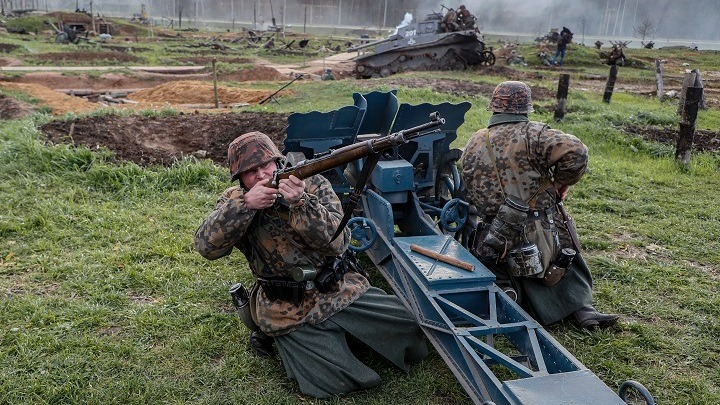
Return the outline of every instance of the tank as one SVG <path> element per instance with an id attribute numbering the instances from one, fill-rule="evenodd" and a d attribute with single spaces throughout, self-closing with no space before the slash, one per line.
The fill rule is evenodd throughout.
<path id="1" fill-rule="evenodd" d="M 356 64 L 354 69 L 357 78 L 387 77 L 392 74 L 405 71 L 430 70 L 463 70 L 471 66 L 490 66 L 495 64 L 495 56 L 490 48 L 486 48 L 481 35 L 476 29 L 460 30 L 446 33 L 442 25 L 443 17 L 437 13 L 433 13 L 426 16 L 422 21 L 399 28 L 396 33 L 387 38 L 350 48 L 349 51 L 359 51 L 373 46 L 375 52 L 357 56 L 354 60 Z"/>

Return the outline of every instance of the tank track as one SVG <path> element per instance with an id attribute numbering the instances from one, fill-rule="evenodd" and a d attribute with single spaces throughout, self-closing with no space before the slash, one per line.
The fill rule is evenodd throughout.
<path id="1" fill-rule="evenodd" d="M 357 64 L 355 68 L 356 77 L 360 79 L 363 78 L 369 78 L 386 77 L 396 73 L 407 71 L 429 71 L 438 70 L 443 71 L 460 70 L 464 70 L 473 65 L 492 66 L 495 62 L 495 56 L 490 50 L 476 51 L 473 53 L 465 52 L 465 55 L 461 56 L 453 49 L 449 49 L 441 56 L 427 51 L 415 53 L 402 53 L 394 55 L 382 55 L 382 58 L 378 58 L 374 60 L 374 64 L 366 62 Z"/>

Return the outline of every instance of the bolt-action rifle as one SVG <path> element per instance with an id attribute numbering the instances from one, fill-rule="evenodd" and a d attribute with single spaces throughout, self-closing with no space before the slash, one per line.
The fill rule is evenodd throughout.
<path id="1" fill-rule="evenodd" d="M 320 155 L 291 167 L 277 170 L 266 186 L 277 188 L 279 180 L 288 178 L 293 175 L 301 180 L 368 156 L 376 155 L 384 150 L 407 143 L 411 139 L 437 131 L 426 131 L 444 125 L 445 119 L 440 117 L 439 111 L 430 114 L 429 121 L 417 126 L 399 131 L 386 136 L 359 142 L 337 149 L 332 149 Z"/>

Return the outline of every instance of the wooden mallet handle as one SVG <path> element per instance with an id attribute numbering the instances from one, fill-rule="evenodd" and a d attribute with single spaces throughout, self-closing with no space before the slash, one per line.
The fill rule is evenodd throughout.
<path id="1" fill-rule="evenodd" d="M 418 253 L 437 260 L 445 263 L 450 264 L 465 270 L 470 271 L 474 271 L 474 265 L 467 262 L 426 249 L 415 244 L 411 244 L 410 247 L 411 251 Z"/>

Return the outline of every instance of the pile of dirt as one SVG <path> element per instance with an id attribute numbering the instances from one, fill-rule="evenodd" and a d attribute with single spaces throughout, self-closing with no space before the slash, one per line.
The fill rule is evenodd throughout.
<path id="1" fill-rule="evenodd" d="M 190 64 L 200 66 L 204 66 L 211 65 L 213 59 L 217 60 L 217 62 L 229 63 L 238 64 L 249 64 L 253 63 L 253 60 L 248 58 L 240 58 L 236 57 L 230 58 L 195 56 L 197 57 L 183 57 L 175 58 L 176 61 L 181 62 L 185 64 Z"/>
<path id="2" fill-rule="evenodd" d="M 128 96 L 129 99 L 144 102 L 164 102 L 172 104 L 214 104 L 214 87 L 212 83 L 197 81 L 175 81 L 135 92 Z M 218 98 L 220 103 L 225 105 L 242 103 L 255 104 L 262 100 L 271 94 L 271 91 L 242 89 L 223 86 L 218 86 Z"/>
<path id="3" fill-rule="evenodd" d="M 15 50 L 20 48 L 20 46 L 11 44 L 0 43 L 0 52 L 5 53 L 10 53 L 14 51 Z"/>
<path id="4" fill-rule="evenodd" d="M 167 117 L 115 116 L 91 117 L 65 121 L 53 121 L 40 128 L 52 143 L 65 143 L 85 146 L 93 149 L 103 147 L 114 151 L 119 159 L 131 161 L 144 166 L 152 164 L 169 165 L 184 156 L 192 156 L 211 159 L 219 165 L 227 165 L 227 148 L 230 142 L 241 134 L 252 131 L 260 131 L 271 137 L 282 151 L 288 114 L 242 112 L 224 114 L 183 114 Z"/>
<path id="5" fill-rule="evenodd" d="M 0 88 L 3 88 L 20 91 L 30 95 L 40 100 L 40 105 L 49 107 L 54 115 L 62 115 L 69 112 L 81 113 L 94 111 L 100 106 L 96 103 L 92 103 L 84 99 L 67 95 L 38 84 L 24 83 L 20 83 L 0 82 Z"/>
<path id="6" fill-rule="evenodd" d="M 650 141 L 658 142 L 670 145 L 675 147 L 680 128 L 659 127 L 651 126 L 628 125 L 624 129 L 625 132 L 638 136 Z M 720 132 L 699 129 L 695 131 L 693 139 L 693 150 L 701 152 L 716 152 L 720 151 Z"/>
<path id="7" fill-rule="evenodd" d="M 211 76 L 205 73 L 177 75 L 136 71 L 130 75 L 114 72 L 97 75 L 80 74 L 74 75 L 68 75 L 61 72 L 30 72 L 19 76 L 5 77 L 4 81 L 16 83 L 30 83 L 39 84 L 54 89 L 92 89 L 97 90 L 120 89 L 134 90 L 156 86 L 163 83 L 179 80 L 211 80 Z"/>
<path id="8" fill-rule="evenodd" d="M 0 66 L 21 66 L 23 65 L 22 61 L 16 58 L 8 57 L 0 57 Z"/>
<path id="9" fill-rule="evenodd" d="M 19 119 L 31 114 L 33 110 L 32 106 L 27 103 L 23 102 L 7 96 L 0 94 L 0 120 L 6 120 Z"/>
<path id="10" fill-rule="evenodd" d="M 58 52 L 35 55 L 33 58 L 37 60 L 44 61 L 61 62 L 59 61 L 70 62 L 82 62 L 99 61 L 132 62 L 136 62 L 141 59 L 125 52 L 109 51 L 104 52 Z"/>
<path id="11" fill-rule="evenodd" d="M 264 66 L 256 66 L 252 68 L 240 70 L 232 73 L 219 75 L 219 80 L 226 81 L 246 82 L 247 81 L 275 81 L 284 80 L 288 78 L 287 76 L 282 74 L 272 67 Z"/>

